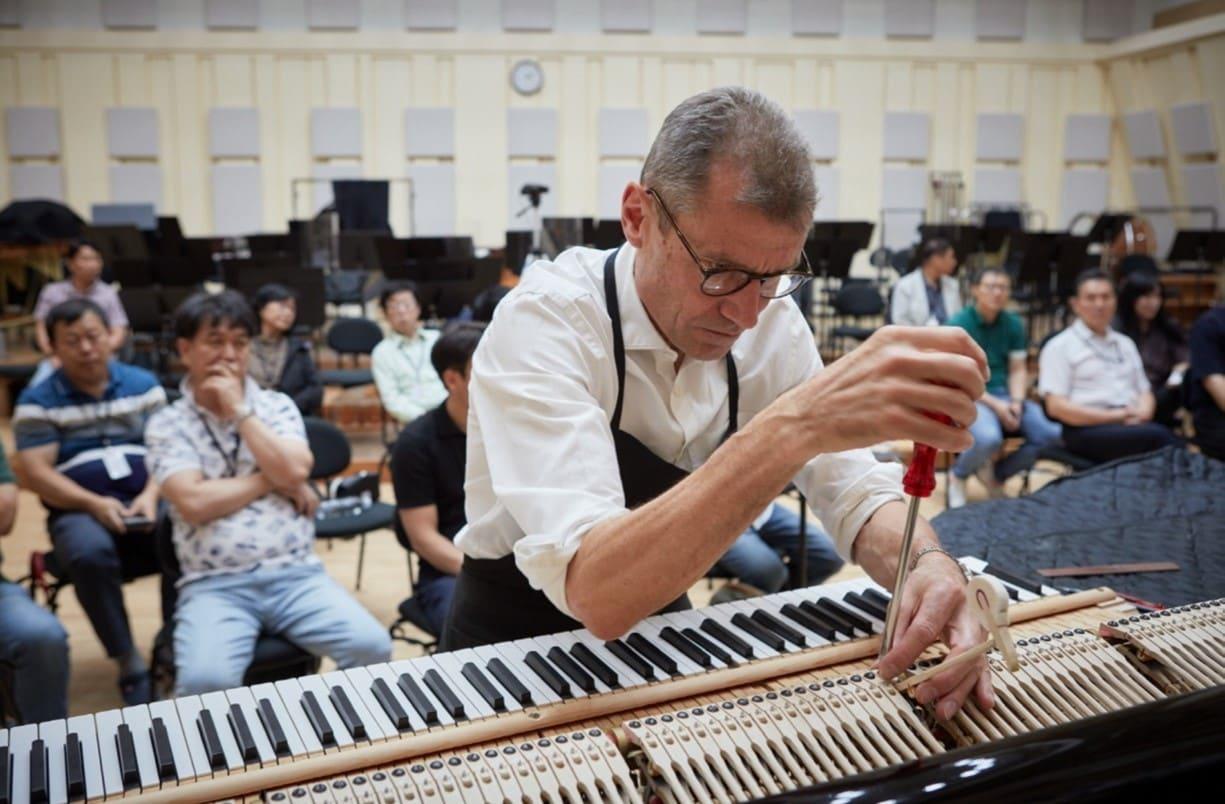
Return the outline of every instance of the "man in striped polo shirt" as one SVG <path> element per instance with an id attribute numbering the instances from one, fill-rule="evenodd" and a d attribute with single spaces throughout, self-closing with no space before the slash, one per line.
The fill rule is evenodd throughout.
<path id="1" fill-rule="evenodd" d="M 45 380 L 24 390 L 18 400 L 13 422 L 17 453 L 15 464 L 22 486 L 38 495 L 49 512 L 48 527 L 57 556 L 108 655 L 118 663 L 121 696 L 128 706 L 151 700 L 149 671 L 133 641 L 121 589 L 125 567 L 131 576 L 158 570 L 152 526 L 158 517 L 158 487 L 145 468 L 144 427 L 149 416 L 166 402 L 165 392 L 151 373 L 113 360 L 107 314 L 89 299 L 73 299 L 52 307 L 45 320 L 53 351 L 61 367 Z"/>

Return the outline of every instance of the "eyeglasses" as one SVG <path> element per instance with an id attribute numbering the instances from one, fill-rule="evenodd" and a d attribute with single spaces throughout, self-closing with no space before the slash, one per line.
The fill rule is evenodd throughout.
<path id="1" fill-rule="evenodd" d="M 659 194 L 651 188 L 648 192 L 654 198 L 683 246 L 702 274 L 700 289 L 704 294 L 715 297 L 731 295 L 741 290 L 751 282 L 756 281 L 760 283 L 759 293 L 761 297 L 771 299 L 784 297 L 793 294 L 815 277 L 806 255 L 802 251 L 800 261 L 794 268 L 782 272 L 764 275 L 703 260 L 696 253 L 682 232 Z"/>

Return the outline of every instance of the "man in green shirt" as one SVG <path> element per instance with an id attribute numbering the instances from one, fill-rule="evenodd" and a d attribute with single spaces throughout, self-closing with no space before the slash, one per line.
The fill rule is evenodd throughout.
<path id="1" fill-rule="evenodd" d="M 1046 417 L 1040 405 L 1025 398 L 1028 385 L 1026 366 L 1027 342 L 1023 323 L 1019 316 L 1005 309 L 1010 298 L 1011 282 L 1009 275 L 1001 268 L 987 267 L 974 276 L 971 287 L 973 302 L 951 318 L 948 323 L 965 329 L 987 355 L 990 374 L 984 394 L 977 402 L 978 417 L 969 429 L 974 438 L 974 445 L 959 456 L 950 473 L 949 498 L 950 508 L 965 505 L 965 479 L 976 473 L 992 497 L 999 495 L 1001 483 L 1009 477 L 1032 466 L 1040 449 L 1061 436 L 1061 427 Z M 1006 435 L 1020 434 L 1026 439 L 1023 446 L 993 466 L 992 459 L 1001 446 Z"/>

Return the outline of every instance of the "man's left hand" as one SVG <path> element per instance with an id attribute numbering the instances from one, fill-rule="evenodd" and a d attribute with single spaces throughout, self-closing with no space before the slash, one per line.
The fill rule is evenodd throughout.
<path id="1" fill-rule="evenodd" d="M 158 496 L 156 492 L 151 494 L 142 494 L 134 499 L 123 511 L 124 517 L 142 517 L 152 522 L 157 522 L 157 504 Z"/>
<path id="2" fill-rule="evenodd" d="M 984 641 L 986 633 L 969 607 L 965 595 L 965 579 L 950 557 L 939 554 L 928 554 L 909 575 L 902 597 L 893 647 L 880 663 L 879 671 L 884 679 L 892 679 L 904 672 L 935 641 L 942 639 L 948 647 L 950 656 L 960 654 Z M 914 694 L 920 704 L 933 704 L 938 718 L 951 720 L 973 690 L 980 708 L 989 709 L 994 702 L 989 671 L 985 659 L 981 658 L 975 662 L 959 666 L 935 676 L 917 687 Z"/>

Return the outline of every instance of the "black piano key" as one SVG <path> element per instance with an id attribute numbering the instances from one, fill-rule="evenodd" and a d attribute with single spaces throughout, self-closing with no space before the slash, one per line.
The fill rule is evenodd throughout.
<path id="1" fill-rule="evenodd" d="M 11 783 L 9 753 L 7 746 L 0 746 L 0 804 L 7 804 L 11 801 L 10 794 Z"/>
<path id="2" fill-rule="evenodd" d="M 466 662 L 461 669 L 463 675 L 495 712 L 500 712 L 506 709 L 504 698 L 501 694 L 484 675 L 475 663 Z"/>
<path id="3" fill-rule="evenodd" d="M 763 609 L 757 609 L 751 614 L 751 619 L 786 640 L 800 647 L 806 647 L 806 639 L 803 634 L 780 620 L 776 617 Z"/>
<path id="4" fill-rule="evenodd" d="M 130 790 L 140 787 L 140 774 L 134 741 L 130 728 L 127 724 L 119 724 L 115 738 L 119 763 L 121 780 L 124 790 Z"/>
<path id="5" fill-rule="evenodd" d="M 554 646 L 546 653 L 547 657 L 581 689 L 590 694 L 597 690 L 593 677 L 581 667 L 559 646 Z"/>
<path id="6" fill-rule="evenodd" d="M 824 610 L 811 601 L 805 600 L 799 604 L 799 608 L 813 618 L 833 629 L 845 637 L 855 638 L 855 629 L 850 623 L 841 617 L 830 613 Z"/>
<path id="7" fill-rule="evenodd" d="M 827 611 L 838 614 L 848 621 L 856 628 L 867 634 L 872 634 L 874 630 L 873 623 L 839 602 L 828 598 L 822 598 L 817 601 L 817 605 Z"/>
<path id="8" fill-rule="evenodd" d="M 891 596 L 873 587 L 869 587 L 859 594 L 873 601 L 886 610 L 891 600 Z"/>
<path id="9" fill-rule="evenodd" d="M 525 664 L 553 690 L 555 694 L 564 699 L 573 698 L 568 682 L 560 676 L 546 660 L 536 651 L 528 651 L 525 655 Z"/>
<path id="10" fill-rule="evenodd" d="M 371 693 L 379 703 L 393 725 L 399 732 L 412 731 L 410 718 L 407 713 L 399 704 L 386 681 L 382 678 L 375 678 L 371 688 Z"/>
<path id="11" fill-rule="evenodd" d="M 306 715 L 321 745 L 326 746 L 336 746 L 335 734 L 318 701 L 313 691 L 307 690 L 303 692 L 301 704 Z"/>
<path id="12" fill-rule="evenodd" d="M 271 743 L 275 755 L 281 757 L 289 755 L 291 751 L 284 731 L 276 715 L 274 707 L 269 699 L 263 698 L 258 701 L 258 716 Z"/>
<path id="13" fill-rule="evenodd" d="M 201 735 L 203 744 L 211 769 L 220 769 L 225 767 L 226 761 L 223 748 L 210 711 L 205 709 L 200 711 L 197 720 L 197 727 Z"/>
<path id="14" fill-rule="evenodd" d="M 449 687 L 440 673 L 434 669 L 427 669 L 422 676 L 426 685 L 439 701 L 447 713 L 455 720 L 461 720 L 466 718 L 464 705 Z"/>
<path id="15" fill-rule="evenodd" d="M 858 593 L 853 592 L 849 592 L 844 595 L 843 600 L 847 605 L 860 610 L 884 622 L 887 617 L 887 607 L 882 606 L 875 602 Z"/>
<path id="16" fill-rule="evenodd" d="M 621 685 L 617 673 L 597 656 L 586 644 L 576 643 L 570 648 L 570 652 L 580 663 L 605 685 L 611 689 L 619 689 Z"/>
<path id="17" fill-rule="evenodd" d="M 1001 580 L 1037 595 L 1042 595 L 1042 591 L 1041 584 L 1007 570 L 995 564 L 987 564 L 984 568 L 984 573 L 994 576 Z"/>
<path id="18" fill-rule="evenodd" d="M 151 720 L 151 738 L 155 761 L 155 769 L 159 780 L 175 779 L 177 775 L 177 770 L 175 766 L 168 732 L 162 719 L 158 717 Z"/>
<path id="19" fill-rule="evenodd" d="M 71 800 L 85 799 L 86 791 L 83 749 L 79 735 L 75 733 L 68 733 L 65 748 L 65 761 L 67 796 Z"/>
<path id="20" fill-rule="evenodd" d="M 340 717 L 344 726 L 355 740 L 367 739 L 367 731 L 364 724 L 344 689 L 338 685 L 333 685 L 329 693 L 329 698 Z"/>
<path id="21" fill-rule="evenodd" d="M 34 804 L 47 804 L 50 797 L 47 750 L 45 743 L 42 739 L 35 739 L 30 748 L 28 769 L 29 775 L 29 800 Z"/>
<path id="22" fill-rule="evenodd" d="M 1006 591 L 1010 600 L 1019 602 L 1020 598 L 1019 591 L 1015 588 L 1008 584 L 1004 584 L 1005 591 Z"/>
<path id="23" fill-rule="evenodd" d="M 493 657 L 487 663 L 487 669 L 516 701 L 520 704 L 526 706 L 533 703 L 531 691 L 521 682 L 499 658 Z"/>
<path id="24" fill-rule="evenodd" d="M 745 659 L 751 659 L 755 656 L 752 646 L 740 638 L 715 620 L 706 617 L 699 626 L 702 630 Z"/>
<path id="25" fill-rule="evenodd" d="M 397 683 L 406 696 L 410 703 L 428 726 L 439 724 L 438 714 L 436 708 L 413 678 L 407 674 L 400 674 Z"/>
<path id="26" fill-rule="evenodd" d="M 685 628 L 680 632 L 691 641 L 707 653 L 715 657 L 729 667 L 737 666 L 738 662 L 728 653 L 709 639 L 693 628 Z"/>
<path id="27" fill-rule="evenodd" d="M 836 630 L 826 623 L 815 618 L 793 604 L 788 603 L 783 605 L 780 610 L 781 614 L 805 628 L 827 640 L 832 641 L 836 639 Z"/>
<path id="28" fill-rule="evenodd" d="M 259 760 L 258 749 L 242 710 L 237 704 L 231 704 L 227 713 L 227 719 L 238 746 L 240 755 L 246 765 Z"/>
<path id="29" fill-rule="evenodd" d="M 675 661 L 643 636 L 636 632 L 628 634 L 626 640 L 627 644 L 666 674 L 670 676 L 677 676 L 679 671 Z"/>
<path id="30" fill-rule="evenodd" d="M 670 626 L 666 626 L 659 631 L 662 638 L 692 661 L 701 667 L 707 669 L 714 666 L 710 656 L 680 633 Z"/>
<path id="31" fill-rule="evenodd" d="M 749 634 L 778 652 L 786 652 L 786 643 L 782 638 L 754 622 L 750 617 L 742 612 L 737 612 L 732 617 L 731 622 L 743 631 Z"/>
<path id="32" fill-rule="evenodd" d="M 650 664 L 620 640 L 615 639 L 605 642 L 605 647 L 615 656 L 646 681 L 654 681 L 656 677 L 654 670 Z"/>

